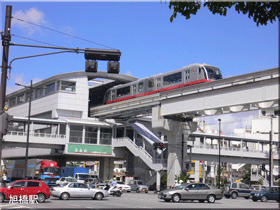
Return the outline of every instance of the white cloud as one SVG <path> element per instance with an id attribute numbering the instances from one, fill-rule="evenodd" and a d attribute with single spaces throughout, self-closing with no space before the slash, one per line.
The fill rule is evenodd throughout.
<path id="1" fill-rule="evenodd" d="M 20 75 L 12 74 L 11 75 L 9 82 L 10 84 L 14 84 L 17 83 L 25 86 L 29 86 L 30 84 L 30 80 L 29 82 L 25 82 L 25 80 L 24 75 Z M 12 86 L 7 85 L 6 92 L 6 94 L 9 94 L 23 88 L 22 86 L 12 85 Z M 43 80 L 40 78 L 34 78 L 32 81 L 33 85 L 34 84 L 38 82 Z"/>
<path id="2" fill-rule="evenodd" d="M 21 28 L 24 31 L 31 35 L 36 32 L 38 32 L 42 33 L 42 31 L 40 27 L 27 23 L 28 22 L 35 23 L 33 24 L 41 25 L 46 23 L 45 16 L 45 14 L 41 11 L 40 11 L 35 8 L 31 8 L 31 9 L 24 11 L 21 10 L 17 11 L 12 15 L 15 18 L 12 18 L 12 26 L 15 27 Z M 22 21 L 15 19 L 16 18 L 21 19 Z"/>
<path id="3" fill-rule="evenodd" d="M 235 113 L 220 115 L 205 117 L 203 117 L 199 118 L 199 121 L 205 121 L 205 125 L 207 125 L 211 126 L 212 130 L 212 131 L 217 130 L 218 132 L 219 127 L 219 123 L 218 119 L 221 119 L 221 131 L 227 135 L 233 135 L 234 131 L 234 129 L 240 128 L 245 129 L 247 125 L 248 126 L 252 124 L 252 119 L 257 116 L 257 112 L 259 111 L 252 111 L 248 112 L 245 112 Z"/>
<path id="4" fill-rule="evenodd" d="M 131 71 L 126 71 L 125 75 L 132 76 L 132 75 Z"/>

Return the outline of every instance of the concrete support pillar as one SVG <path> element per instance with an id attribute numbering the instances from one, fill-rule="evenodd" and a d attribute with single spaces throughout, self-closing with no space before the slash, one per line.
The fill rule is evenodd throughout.
<path id="1" fill-rule="evenodd" d="M 98 127 L 97 134 L 97 145 L 101 144 L 100 143 L 100 127 Z"/>
<path id="2" fill-rule="evenodd" d="M 82 144 L 85 144 L 85 130 L 86 130 L 85 126 L 83 126 L 82 135 Z"/>
<path id="3" fill-rule="evenodd" d="M 168 140 L 168 151 L 169 151 L 167 163 L 168 167 L 167 175 L 168 173 L 167 182 L 167 188 L 174 186 L 175 180 L 175 175 L 179 176 L 184 168 L 184 161 L 186 161 L 182 159 L 182 152 L 185 154 L 184 157 L 185 160 L 187 156 L 186 153 L 187 149 L 186 148 L 188 138 L 191 133 L 195 131 L 197 127 L 197 123 L 193 122 L 181 122 L 170 120 L 167 121 L 168 125 L 168 132 L 164 132 L 167 134 Z M 182 139 L 182 134 L 184 134 L 184 139 Z M 183 146 L 185 148 L 182 148 L 182 144 Z"/>
<path id="4" fill-rule="evenodd" d="M 159 178 L 161 178 L 160 173 L 158 170 L 156 173 L 157 176 L 156 181 L 156 190 L 159 191 L 160 191 L 160 183 L 161 179 Z"/>
<path id="5" fill-rule="evenodd" d="M 113 179 L 114 160 L 113 158 L 103 158 L 100 162 L 100 167 L 99 174 L 100 178 L 104 180 L 108 180 Z"/>
<path id="6" fill-rule="evenodd" d="M 126 171 L 129 172 L 134 173 L 134 169 L 135 157 L 130 151 L 127 151 L 126 156 Z"/>

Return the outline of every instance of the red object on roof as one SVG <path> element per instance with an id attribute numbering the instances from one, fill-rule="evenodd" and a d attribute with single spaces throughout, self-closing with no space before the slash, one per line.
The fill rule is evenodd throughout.
<path id="1" fill-rule="evenodd" d="M 53 161 L 49 161 L 43 160 L 41 162 L 41 168 L 50 167 L 60 168 L 57 166 L 57 162 Z"/>

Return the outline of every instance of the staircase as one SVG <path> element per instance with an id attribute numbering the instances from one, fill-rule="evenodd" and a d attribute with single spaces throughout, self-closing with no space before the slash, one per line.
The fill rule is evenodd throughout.
<path id="1" fill-rule="evenodd" d="M 141 158 L 152 170 L 157 171 L 163 170 L 163 164 L 158 161 L 158 159 L 154 159 L 149 153 L 140 146 L 137 146 L 132 140 L 127 137 L 124 137 L 120 138 L 113 138 L 113 147 L 125 147 L 130 150 L 133 154 L 133 155 Z"/>

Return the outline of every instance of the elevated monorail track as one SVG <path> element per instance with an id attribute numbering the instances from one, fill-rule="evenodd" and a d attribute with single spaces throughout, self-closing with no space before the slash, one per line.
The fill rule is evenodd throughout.
<path id="1" fill-rule="evenodd" d="M 222 114 L 233 112 L 247 111 L 266 108 L 279 109 L 279 68 L 273 68 L 271 69 L 245 74 L 205 83 L 197 84 L 190 86 L 184 87 L 149 95 L 122 101 L 114 103 L 90 108 L 90 117 L 109 118 L 122 119 L 136 116 L 142 114 L 150 114 L 154 106 L 161 106 L 161 111 L 160 115 L 163 117 L 181 117 L 186 118 L 209 115 Z"/>

